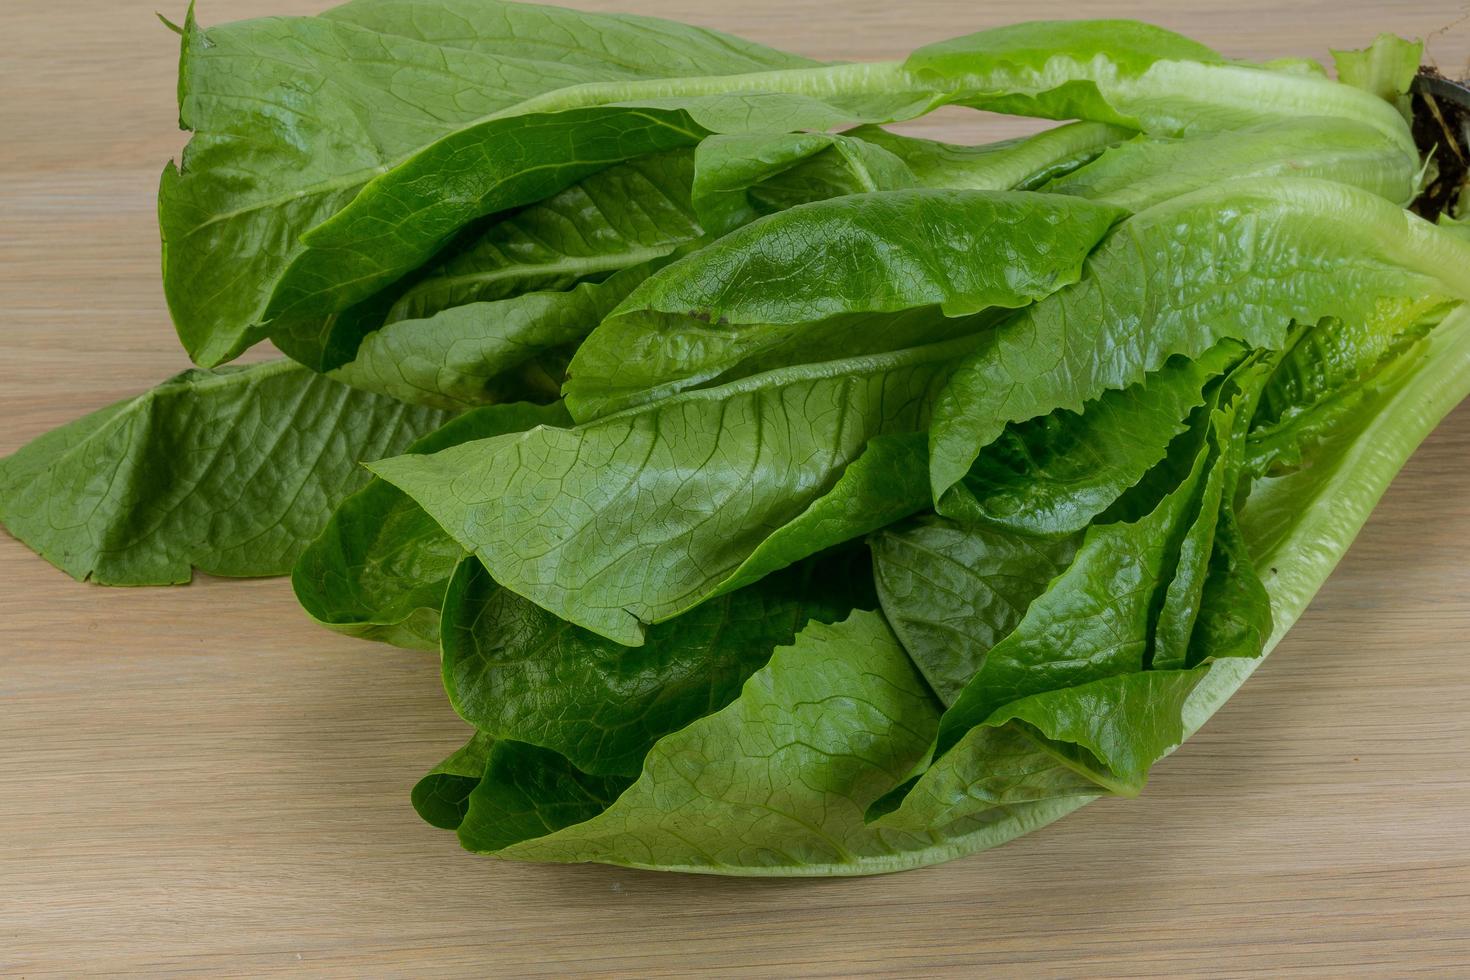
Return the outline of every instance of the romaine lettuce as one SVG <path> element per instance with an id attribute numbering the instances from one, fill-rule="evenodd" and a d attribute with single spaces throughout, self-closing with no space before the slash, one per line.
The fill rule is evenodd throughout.
<path id="1" fill-rule="evenodd" d="M 159 188 L 165 289 L 181 341 L 202 368 L 43 436 L 0 463 L 0 521 L 68 574 L 121 585 L 287 572 L 308 615 L 342 633 L 438 652 L 445 692 L 473 734 L 413 790 L 417 810 L 473 850 L 510 858 L 756 875 L 868 874 L 917 867 L 999 844 L 1106 794 L 1137 795 L 1150 771 L 1230 697 L 1302 613 L 1415 445 L 1470 391 L 1470 237 L 1430 146 L 1415 146 L 1408 91 L 1421 49 L 1391 36 L 1335 56 L 1340 82 L 1302 59 L 1251 65 L 1163 29 L 1124 20 L 1024 23 L 933 44 L 891 63 L 820 63 L 682 24 L 481 0 L 358 0 L 323 14 L 181 28 L 180 119 L 194 136 Z M 1074 121 L 1017 141 L 959 147 L 883 129 L 944 104 Z M 240 368 L 217 366 L 265 338 L 292 358 Z"/>

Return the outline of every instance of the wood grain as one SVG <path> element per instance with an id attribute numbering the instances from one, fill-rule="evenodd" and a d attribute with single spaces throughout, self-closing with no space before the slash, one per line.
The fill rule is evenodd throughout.
<path id="1" fill-rule="evenodd" d="M 295 973 L 314 975 L 684 975 L 701 971 L 763 975 L 1464 975 L 1470 963 L 1470 560 L 1470 405 L 1454 414 L 1414 457 L 1310 612 L 1244 690 L 1185 748 L 1161 765 L 1141 800 L 1102 802 L 1010 846 L 937 868 L 869 880 L 785 882 L 679 877 L 595 867 L 516 866 L 475 858 L 415 818 L 406 798 L 414 779 L 462 739 L 430 658 L 335 637 L 305 622 L 283 581 L 204 581 L 173 590 L 111 590 L 74 584 L 8 537 L 0 541 L 0 975 Z M 153 20 L 151 2 L 8 5 L 0 86 L 0 452 L 183 368 L 161 298 L 153 200 L 159 166 L 182 145 L 173 104 L 174 39 Z M 1459 3 L 1374 0 L 990 4 L 942 0 L 749 0 L 721 4 L 631 0 L 583 5 L 673 15 L 822 57 L 891 58 L 922 42 L 1024 16 L 1141 16 L 1193 34 L 1232 54 L 1260 58 L 1360 45 L 1381 29 L 1424 36 L 1465 16 Z M 910 130 L 976 142 L 1016 128 L 975 114 L 947 113 Z M 313 0 L 204 0 L 202 21 L 315 9 Z M 1463 24 L 1431 37 L 1431 55 L 1449 71 L 1466 65 L 1470 30 Z"/>

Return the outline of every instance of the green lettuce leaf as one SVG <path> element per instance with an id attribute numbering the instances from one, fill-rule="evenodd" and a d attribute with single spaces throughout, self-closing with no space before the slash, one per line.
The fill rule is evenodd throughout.
<path id="1" fill-rule="evenodd" d="M 933 863 L 996 844 L 1048 821 L 1096 795 L 1097 787 L 1026 735 L 1028 704 L 1016 705 L 1017 722 L 989 731 L 992 767 L 985 782 L 968 787 L 973 805 L 957 816 L 914 830 L 864 824 L 866 808 L 924 757 L 938 709 L 880 617 L 857 612 L 841 624 L 812 624 L 747 681 L 736 701 L 654 744 L 637 779 L 591 776 L 548 750 L 517 746 L 491 758 L 457 830 L 465 847 L 503 857 L 547 861 L 594 861 L 638 867 L 744 875 L 821 875 L 878 873 Z M 1105 744 L 1110 721 L 1087 715 L 1086 691 L 1072 695 L 1069 711 L 1053 705 L 1046 722 L 1075 740 Z M 1164 672 L 1112 699 L 1114 726 L 1141 697 L 1151 707 L 1182 686 Z"/>
<path id="2" fill-rule="evenodd" d="M 1262 405 L 1247 441 L 1248 468 L 1256 475 L 1298 467 L 1341 416 L 1353 413 L 1364 400 L 1374 397 L 1374 378 L 1396 362 L 1406 348 L 1418 342 L 1445 314 L 1445 304 L 1431 296 L 1419 304 L 1391 311 L 1377 320 L 1345 322 L 1330 318 L 1296 333 L 1262 392 Z"/>
<path id="3" fill-rule="evenodd" d="M 335 380 L 411 403 L 458 409 L 530 398 L 545 400 L 558 397 L 572 352 L 583 338 L 664 260 L 656 260 L 620 271 L 605 280 L 581 283 L 565 291 L 537 291 L 497 301 L 477 302 L 444 310 L 420 320 L 400 320 L 364 337 L 356 351 L 355 360 L 329 373 Z"/>
<path id="4" fill-rule="evenodd" d="M 262 314 L 265 319 L 330 313 L 356 303 L 421 265 L 469 223 L 490 214 L 538 200 L 598 170 L 633 157 L 696 144 L 710 133 L 834 128 L 855 121 L 880 122 L 919 115 L 933 103 L 933 93 L 893 87 L 894 66 L 842 65 L 828 68 L 797 68 L 746 75 L 592 83 L 564 88 L 485 117 L 439 139 L 372 180 L 338 212 L 301 234 Z"/>
<path id="5" fill-rule="evenodd" d="M 940 760 L 925 771 L 922 781 L 905 783 L 906 792 L 892 792 L 873 803 L 865 814 L 869 827 L 878 830 L 893 829 L 918 833 L 970 819 L 999 818 L 997 829 L 1030 813 L 1064 813 L 1103 794 L 1095 776 L 1071 765 L 1063 746 L 1049 742 L 1042 734 L 1019 721 L 972 729 Z"/>
<path id="6" fill-rule="evenodd" d="M 1332 55 L 1340 82 L 1366 91 L 1400 108 L 1407 118 L 1408 110 L 1406 98 L 1418 70 L 1425 47 L 1421 41 L 1409 41 L 1391 34 L 1380 34 L 1368 48 L 1360 50 L 1333 50 Z"/>
<path id="7" fill-rule="evenodd" d="M 419 456 L 404 456 L 371 464 L 374 472 L 407 492 L 489 570 L 497 582 L 576 624 L 629 646 L 641 644 L 645 624 L 661 622 L 748 580 L 747 559 L 769 572 L 771 559 L 756 549 L 828 494 L 873 437 L 921 432 L 933 394 L 975 340 L 964 337 L 944 344 L 768 372 L 717 388 L 689 392 L 566 430 L 543 427 Z M 774 551 L 786 562 L 875 529 L 866 519 L 853 525 L 826 519 L 836 507 L 814 522 L 821 535 L 789 535 Z M 872 471 L 880 479 L 892 469 L 875 464 Z"/>
<path id="8" fill-rule="evenodd" d="M 832 622 L 871 602 L 871 589 L 860 581 L 868 572 L 848 556 L 836 556 L 780 572 L 753 586 L 728 593 L 672 621 L 649 627 L 643 646 L 627 648 L 561 620 L 495 583 L 478 559 L 466 558 L 456 572 L 444 600 L 442 666 L 445 688 L 457 712 L 481 732 L 555 751 L 584 773 L 636 776 L 647 752 L 658 739 L 731 702 L 747 678 L 768 661 L 775 647 L 788 645 L 808 621 Z"/>
<path id="9" fill-rule="evenodd" d="M 1240 129 L 1261 122 L 1321 115 L 1352 120 L 1375 128 L 1397 144 L 1408 159 L 1417 159 L 1417 151 L 1404 120 L 1384 102 L 1355 88 L 1339 85 L 1318 75 L 1229 62 L 1205 46 L 1167 30 L 1132 20 L 1024 22 L 930 45 L 912 52 L 903 67 L 921 81 L 947 87 L 946 100 L 992 111 L 1061 119 L 1079 118 L 1112 124 L 1159 136 L 1180 137 Z"/>
<path id="10" fill-rule="evenodd" d="M 416 783 L 411 794 L 412 803 L 421 817 L 431 825 L 441 829 L 456 830 L 467 812 L 469 795 L 480 782 L 496 740 L 477 731 L 463 747 L 453 753 Z"/>
<path id="11" fill-rule="evenodd" d="M 703 226 L 715 233 L 726 233 L 760 217 L 799 204 L 848 194 L 917 187 L 917 181 L 899 157 L 881 147 L 849 135 L 809 132 L 805 133 L 752 133 L 710 136 L 698 145 L 692 192 L 693 205 Z"/>
<path id="12" fill-rule="evenodd" d="M 1025 614 L 1003 609 L 989 626 L 989 645 L 947 662 L 950 691 L 959 677 L 953 668 L 975 665 L 939 722 L 934 761 L 926 771 L 878 802 L 869 814 L 880 826 L 911 827 L 967 813 L 991 797 L 967 788 L 992 785 L 992 761 L 980 754 L 996 737 L 973 734 L 976 729 L 1019 725 L 1034 745 L 1105 792 L 1133 795 L 1142 789 L 1149 767 L 1184 738 L 1184 705 L 1209 668 L 1197 668 L 1189 653 L 1222 511 L 1233 512 L 1234 488 L 1242 458 L 1243 436 L 1271 362 L 1253 356 L 1217 385 L 1190 432 L 1175 439 L 1164 462 L 1109 512 L 1123 519 L 1090 526 L 1069 565 L 1040 591 L 1033 572 L 1041 563 L 1034 535 L 950 535 L 982 571 L 996 564 L 1012 576 L 1006 593 Z M 1269 631 L 1269 604 L 1247 556 L 1238 556 L 1243 586 L 1212 598 L 1202 642 L 1228 637 L 1233 646 L 1199 656 L 1258 656 Z M 937 625 L 925 623 L 922 597 L 905 606 L 905 625 L 923 641 Z M 1265 621 L 1251 649 L 1243 643 L 1251 636 L 1238 625 Z M 1242 600 L 1247 606 L 1224 609 L 1225 598 Z M 921 644 L 919 654 L 935 662 L 934 652 Z M 997 640 L 998 626 L 1011 631 Z"/>
<path id="13" fill-rule="evenodd" d="M 1210 660 L 1218 661 L 1223 658 L 1256 658 L 1267 647 L 1274 626 L 1271 597 L 1264 584 L 1239 525 L 1235 509 L 1230 503 L 1233 488 L 1228 488 L 1221 494 L 1224 499 L 1214 532 L 1214 541 L 1194 623 L 1182 664 L 1183 668 L 1194 668 Z M 1168 658 L 1160 657 L 1156 646 L 1153 664 L 1158 669 L 1169 664 Z"/>
<path id="14" fill-rule="evenodd" d="M 1190 466 L 1156 505 L 1136 519 L 1089 526 L 1072 562 L 1028 608 L 1014 631 L 992 647 L 941 720 L 935 755 L 943 755 L 968 729 L 987 722 L 999 709 L 1025 698 L 1122 674 L 1141 672 L 1149 665 L 1160 608 L 1178 566 L 1180 531 L 1193 521 L 1208 483 L 1221 460 L 1220 437 L 1211 428 L 1207 436 L 1184 435 L 1180 440 L 1199 443 Z"/>
<path id="15" fill-rule="evenodd" d="M 1112 792 L 1132 796 L 1141 791 L 1150 767 L 1184 740 L 1183 713 L 1189 697 L 1208 672 L 1208 667 L 1192 670 L 1155 670 L 1104 677 L 1094 681 L 1040 693 L 1009 703 L 987 718 L 987 726 L 1016 721 L 1041 734 L 1059 758 Z"/>
<path id="16" fill-rule="evenodd" d="M 1377 322 L 1434 298 L 1441 302 L 1470 296 L 1470 244 L 1364 191 L 1321 180 L 1270 178 L 1233 181 L 1162 203 L 1125 221 L 1089 258 L 1081 280 L 1023 311 L 984 336 L 984 341 L 955 372 L 936 405 L 930 435 L 931 477 L 940 512 L 948 510 L 975 458 L 1012 422 L 1041 416 L 1060 408 L 1074 411 L 1106 390 L 1131 385 L 1176 353 L 1194 357 L 1226 337 L 1269 348 L 1283 347 L 1291 321 L 1311 323 L 1332 315 L 1348 322 Z"/>
<path id="17" fill-rule="evenodd" d="M 439 650 L 440 611 L 448 582 L 465 551 L 405 493 L 377 478 L 340 503 L 319 535 L 304 549 L 291 574 L 297 600 L 315 621 L 341 633 L 412 648 Z M 570 425 L 570 420 L 560 403 L 544 406 L 519 403 L 481 407 L 464 414 L 407 447 L 406 453 L 422 454 L 539 425 Z"/>
<path id="18" fill-rule="evenodd" d="M 1015 630 L 1029 606 L 1072 561 L 1079 543 L 1079 535 L 1050 537 L 958 523 L 932 515 L 879 532 L 871 538 L 876 586 L 884 615 L 932 689 L 944 705 L 952 705 L 994 645 Z"/>
<path id="19" fill-rule="evenodd" d="M 1240 512 L 1240 530 L 1271 598 L 1274 625 L 1267 649 L 1278 642 L 1306 606 L 1343 554 L 1394 477 L 1417 447 L 1447 413 L 1470 395 L 1470 309 L 1462 305 L 1450 312 L 1427 336 L 1401 350 L 1392 363 L 1372 378 L 1369 397 L 1356 401 L 1351 410 L 1335 416 L 1319 435 L 1308 465 L 1256 481 Z M 1239 675 L 1249 672 L 1236 660 L 1215 665 Z M 1223 692 L 1215 706 L 1229 696 Z"/>
<path id="20" fill-rule="evenodd" d="M 1258 656 L 1271 629 L 1269 599 L 1235 527 L 1235 512 L 1244 469 L 1247 435 L 1265 385 L 1279 354 L 1257 350 L 1224 381 L 1228 393 L 1220 397 L 1233 399 L 1233 418 L 1220 411 L 1213 420 L 1220 456 L 1201 489 L 1196 516 L 1177 543 L 1177 563 L 1155 625 L 1148 665 L 1153 670 L 1185 669 L 1209 657 Z"/>
<path id="21" fill-rule="evenodd" d="M 489 853 L 529 838 L 535 838 L 596 817 L 609 807 L 632 781 L 624 775 L 587 775 L 555 752 L 534 745 L 497 739 L 490 749 L 482 779 L 470 790 L 457 832 L 464 847 Z"/>
<path id="22" fill-rule="evenodd" d="M 946 339 L 976 329 L 966 318 L 989 308 L 1019 308 L 1076 280 L 1087 254 L 1123 212 L 1105 205 L 1033 193 L 926 190 L 851 195 L 809 204 L 763 218 L 674 263 L 643 283 L 592 333 L 573 358 L 565 394 L 574 418 L 587 419 L 713 380 L 731 380 L 754 370 L 821 357 L 819 350 L 864 354 Z M 909 312 L 917 314 L 900 320 L 878 315 Z"/>
<path id="23" fill-rule="evenodd" d="M 1177 357 L 1139 386 L 1106 394 L 1078 414 L 1064 411 L 1030 422 L 1012 425 L 983 453 L 965 482 L 973 505 L 967 512 L 968 526 L 934 517 L 885 530 L 872 538 L 878 593 L 888 620 L 943 703 L 951 705 L 994 645 L 1015 630 L 1030 604 L 1074 558 L 1080 532 L 1166 456 L 1172 440 L 1186 429 L 1190 412 L 1205 401 L 1207 385 L 1242 355 L 1238 345 L 1226 342 L 1194 362 Z"/>
<path id="24" fill-rule="evenodd" d="M 1205 401 L 1207 384 L 1242 357 L 1242 346 L 1228 339 L 1194 360 L 1175 356 L 1144 380 L 1125 389 L 1108 391 L 1086 404 L 1080 413 L 1062 409 L 1040 418 L 1010 425 L 982 452 L 952 499 L 951 515 L 972 523 L 979 522 L 1038 535 L 1060 535 L 1082 530 L 1165 456 L 1171 440 L 1185 429 L 1190 411 Z"/>
<path id="25" fill-rule="evenodd" d="M 909 118 L 944 102 L 1061 118 L 1084 118 L 1170 136 L 1235 129 L 1267 120 L 1313 115 L 1346 118 L 1376 128 L 1414 160 L 1418 154 L 1402 117 L 1372 95 L 1312 75 L 1227 63 L 1202 46 L 1159 29 L 1126 21 L 1036 23 L 1003 28 L 919 49 L 905 62 L 781 69 L 749 75 L 585 84 L 531 99 L 504 114 L 467 126 L 381 177 L 347 207 L 304 237 L 307 247 L 277 290 L 272 309 L 335 308 L 355 292 L 403 274 L 466 221 L 514 203 L 516 173 L 485 148 L 526 126 L 530 114 L 552 112 L 582 126 L 623 125 L 629 111 L 679 113 L 678 119 L 659 117 L 655 124 L 707 134 L 786 130 L 826 130 L 854 122 L 883 122 Z M 559 129 L 535 152 L 544 158 L 566 159 L 573 146 Z M 437 189 L 474 176 L 476 193 L 444 196 Z"/>
<path id="26" fill-rule="evenodd" d="M 221 576 L 285 575 L 301 552 L 327 521 L 337 503 L 367 482 L 359 461 L 399 453 L 415 439 L 440 426 L 449 415 L 356 391 L 285 360 L 238 368 L 186 371 L 144 394 L 120 402 L 47 433 L 0 462 L 0 524 L 73 578 L 115 586 L 188 583 L 194 569 Z"/>
<path id="27" fill-rule="evenodd" d="M 736 701 L 658 742 L 647 756 L 639 779 L 602 808 L 585 789 L 586 777 L 564 771 L 531 787 L 524 772 L 490 772 L 475 790 L 459 834 L 466 847 L 536 860 L 585 861 L 730 873 L 861 873 L 898 865 L 914 854 L 944 852 L 948 843 L 931 836 L 867 831 L 861 819 L 864 807 L 907 771 L 925 749 L 936 719 L 936 706 L 878 615 L 859 612 L 837 625 L 812 624 L 749 679 Z M 511 796 L 537 818 L 508 823 L 501 800 Z"/>
<path id="28" fill-rule="evenodd" d="M 861 126 L 842 134 L 813 133 L 717 135 L 706 138 L 697 148 L 693 203 L 706 228 L 728 231 L 762 216 L 802 204 L 848 194 L 922 187 L 941 189 L 988 190 L 1031 189 L 1094 158 L 1104 149 L 1127 138 L 1131 132 L 1101 123 L 1075 122 L 1033 135 L 980 146 L 955 145 L 892 133 L 877 126 Z"/>
<path id="29" fill-rule="evenodd" d="M 1304 177 L 1325 179 L 1353 185 L 1400 205 L 1407 205 L 1417 194 L 1419 162 L 1403 153 L 1401 146 L 1374 128 L 1347 119 L 1311 117 L 1267 122 L 1232 131 L 1206 134 L 1183 140 L 1143 135 L 1102 152 L 1095 160 L 1044 185 L 1047 193 L 1070 194 L 1107 202 L 1138 212 L 1175 197 L 1213 186 L 1227 173 L 1232 180 L 1250 177 Z"/>
<path id="30" fill-rule="evenodd" d="M 457 366 L 453 373 L 489 377 L 518 365 L 543 350 L 580 339 L 601 317 L 582 298 L 586 290 L 558 296 L 580 283 L 590 285 L 667 256 L 679 246 L 702 236 L 689 199 L 694 166 L 690 152 L 678 151 L 634 159 L 593 174 L 557 194 L 505 216 L 450 246 L 442 256 L 381 292 L 341 312 L 322 317 L 280 318 L 270 325 L 273 341 L 290 356 L 322 372 L 343 366 L 337 377 L 372 390 L 373 380 L 393 377 L 392 359 L 414 364 L 435 364 L 446 358 Z M 440 378 L 431 386 L 408 387 L 407 393 L 452 386 Z M 517 299 L 533 302 L 530 326 Z M 454 344 L 443 338 L 456 336 L 450 323 L 466 336 Z M 402 398 L 402 388 L 387 392 Z"/>
<path id="31" fill-rule="evenodd" d="M 217 364 L 265 334 L 272 319 L 289 323 L 348 310 L 424 264 L 474 220 L 544 198 L 593 173 L 634 157 L 693 145 L 710 134 L 817 130 L 911 118 L 945 102 L 1059 117 L 1075 116 L 1167 136 L 1230 130 L 1268 120 L 1308 115 L 1344 118 L 1375 128 L 1413 160 L 1417 155 L 1402 117 L 1370 94 L 1305 74 L 1226 63 L 1206 48 L 1158 29 L 1124 22 L 1067 22 L 1018 25 L 920 49 L 905 62 L 823 66 L 717 35 L 675 25 L 460 0 L 422 22 L 397 3 L 363 0 L 326 17 L 252 21 L 204 31 L 186 22 L 181 63 L 181 120 L 196 132 L 179 166 L 166 169 L 160 191 L 167 294 L 184 343 L 200 363 Z"/>
<path id="32" fill-rule="evenodd" d="M 179 92 L 181 125 L 194 133 L 178 165 L 166 168 L 160 187 L 165 289 L 181 340 L 197 362 L 216 365 L 266 334 L 268 322 L 292 304 L 270 302 L 284 273 L 298 258 L 304 234 L 358 198 L 365 186 L 447 135 L 544 93 L 586 83 L 732 74 L 807 66 L 813 62 L 711 31 L 663 21 L 483 0 L 445 0 L 430 7 L 396 0 L 359 0 L 317 17 L 268 18 L 201 29 L 190 15 L 183 29 Z M 481 214 L 530 203 L 610 164 L 649 152 L 698 142 L 681 112 L 569 114 L 554 125 L 546 115 L 501 128 L 496 165 L 480 179 L 502 189 Z M 429 229 L 433 240 L 398 267 L 403 272 L 417 267 L 459 224 Z M 398 277 L 394 273 L 365 284 L 322 313 L 344 310 Z M 380 221 L 392 216 L 371 204 Z"/>
<path id="33" fill-rule="evenodd" d="M 893 133 L 876 126 L 859 127 L 846 134 L 886 150 L 900 159 L 920 187 L 978 190 L 1035 189 L 1097 157 L 1101 152 L 1133 136 L 1133 131 L 1102 123 L 1084 121 L 1061 125 L 1030 136 L 975 146 L 950 144 Z"/>

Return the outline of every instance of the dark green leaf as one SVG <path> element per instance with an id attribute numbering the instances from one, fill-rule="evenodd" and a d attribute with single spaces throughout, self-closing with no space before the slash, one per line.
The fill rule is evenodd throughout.
<path id="1" fill-rule="evenodd" d="M 392 386 L 395 397 L 468 389 L 458 400 L 483 401 L 484 381 L 552 347 L 582 338 L 641 277 L 627 278 L 628 271 L 650 265 L 703 233 L 691 209 L 692 153 L 681 151 L 634 159 L 591 175 L 559 193 L 494 221 L 489 227 L 446 249 L 446 255 L 350 309 L 324 317 L 280 318 L 271 324 L 272 340 L 294 358 L 324 372 L 354 360 L 340 374 L 346 381 L 376 389 L 397 375 L 393 362 L 407 361 L 406 379 L 416 384 Z M 625 285 L 619 290 L 588 289 L 611 276 Z M 468 374 L 470 383 L 454 382 Z"/>
<path id="2" fill-rule="evenodd" d="M 1042 735 L 1058 756 L 1106 789 L 1125 795 L 1134 795 L 1141 790 L 1151 765 L 1184 740 L 1182 716 L 1188 699 L 1209 668 L 1193 670 L 1153 670 L 1106 677 L 1091 682 L 1036 694 L 1005 705 L 986 720 L 988 726 L 1013 721 L 1023 722 Z"/>
<path id="3" fill-rule="evenodd" d="M 117 403 L 46 434 L 0 462 L 0 520 L 16 536 L 71 576 L 117 586 L 189 582 L 193 569 L 224 576 L 286 575 L 302 549 L 323 528 L 337 503 L 368 481 L 358 462 L 398 453 L 449 418 L 444 412 L 409 406 L 344 386 L 285 360 L 240 368 L 187 371 L 140 396 Z"/>
<path id="4" fill-rule="evenodd" d="M 440 616 L 446 585 L 465 551 L 406 494 L 378 478 L 340 504 L 318 537 L 304 550 L 293 571 L 293 585 L 298 600 L 313 619 L 339 632 L 413 648 L 438 650 Z M 407 447 L 407 453 L 423 454 L 509 432 L 518 432 L 540 425 L 566 425 L 571 421 L 559 403 L 548 406 L 513 404 L 489 406 L 468 412 Z"/>
<path id="5" fill-rule="evenodd" d="M 870 825 L 880 829 L 896 829 L 919 833 L 933 827 L 944 827 L 966 818 L 999 813 L 1024 812 L 1031 806 L 1054 800 L 1077 800 L 1076 806 L 1103 793 L 1096 780 L 1061 760 L 1062 748 L 1017 722 L 994 727 L 982 726 L 969 731 L 953 749 L 924 772 L 922 779 L 911 780 L 873 803 L 865 815 Z"/>
<path id="6" fill-rule="evenodd" d="M 567 363 L 579 341 L 661 263 L 663 259 L 621 271 L 603 281 L 582 283 L 562 292 L 530 292 L 512 298 L 453 307 L 419 320 L 400 320 L 366 336 L 356 351 L 356 359 L 330 375 L 357 388 L 386 394 L 406 402 L 459 409 L 527 397 L 554 398 L 559 394 Z"/>
<path id="7" fill-rule="evenodd" d="M 467 744 L 452 754 L 427 774 L 414 786 L 411 796 L 415 809 L 426 822 L 441 829 L 453 830 L 458 828 L 469 808 L 469 796 L 482 779 L 495 740 L 480 732 L 476 732 Z"/>
<path id="8" fill-rule="evenodd" d="M 729 704 L 747 678 L 768 661 L 775 647 L 790 644 L 808 620 L 831 622 L 846 616 L 857 605 L 871 602 L 871 587 L 853 577 L 854 570 L 842 558 L 805 564 L 713 600 L 669 622 L 649 627 L 642 647 L 624 647 L 560 619 L 495 583 L 478 560 L 469 557 L 460 566 L 445 596 L 442 666 L 446 691 L 459 714 L 482 732 L 555 750 L 586 773 L 636 775 L 655 740 Z"/>
<path id="9" fill-rule="evenodd" d="M 468 795 L 467 806 L 458 828 L 460 840 L 468 850 L 495 851 L 527 839 L 534 839 L 599 816 L 632 781 L 626 776 L 593 776 L 582 772 L 556 752 L 523 743 L 499 739 L 492 746 L 482 778 Z"/>
<path id="10" fill-rule="evenodd" d="M 737 701 L 655 744 L 639 779 L 601 813 L 593 814 L 596 794 L 586 791 L 585 779 L 543 762 L 549 774 L 535 781 L 536 796 L 513 809 L 548 817 L 505 821 L 501 808 L 482 816 L 473 804 L 460 834 L 465 845 L 478 850 L 501 848 L 503 856 L 562 861 L 604 860 L 613 863 L 750 874 L 858 873 L 904 867 L 955 844 L 931 836 L 868 831 L 862 824 L 863 809 L 919 760 L 933 731 L 936 709 L 916 674 L 876 613 L 859 613 L 837 625 L 812 624 L 747 682 Z M 505 775 L 516 792 L 532 780 L 514 771 Z"/>
<path id="11" fill-rule="evenodd" d="M 945 705 L 951 705 L 980 667 L 991 647 L 1015 630 L 1032 601 L 1070 564 L 1078 544 L 1076 536 L 1050 538 L 977 526 L 965 527 L 942 518 L 929 517 L 880 532 L 872 538 L 875 580 L 884 614 L 933 690 Z"/>

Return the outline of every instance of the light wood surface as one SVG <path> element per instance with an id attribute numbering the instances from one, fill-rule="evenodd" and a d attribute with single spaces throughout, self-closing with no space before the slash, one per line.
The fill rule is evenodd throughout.
<path id="1" fill-rule="evenodd" d="M 746 971 L 766 975 L 1408 975 L 1466 976 L 1470 950 L 1470 404 L 1450 417 L 1407 467 L 1334 577 L 1279 651 L 1195 739 L 1160 766 L 1141 800 L 1101 802 L 1017 843 L 942 867 L 876 879 L 794 882 L 683 877 L 596 867 L 521 866 L 477 858 L 417 819 L 407 800 L 414 779 L 462 740 L 463 729 L 442 695 L 433 658 L 337 637 L 308 624 L 283 581 L 200 581 L 187 589 L 113 590 L 76 584 L 0 534 L 0 974 L 37 977 L 88 972 L 506 976 L 590 972 L 637 976 Z M 0 53 L 0 454 L 81 413 L 142 389 L 185 365 L 162 304 L 153 208 L 158 169 L 184 140 L 174 127 L 174 40 L 141 1 L 7 4 Z M 821 57 L 894 58 L 919 43 L 1025 16 L 1143 16 L 1253 59 L 1361 45 L 1380 29 L 1425 36 L 1465 15 L 1459 3 L 1386 0 L 977 4 L 958 0 L 733 0 L 723 3 L 624 0 L 622 8 L 678 16 Z M 972 142 L 1015 130 L 978 115 L 948 112 L 909 129 Z M 319 9 L 315 0 L 202 0 L 201 21 Z M 1448 72 L 1465 68 L 1470 24 L 1431 37 L 1431 53 Z"/>

